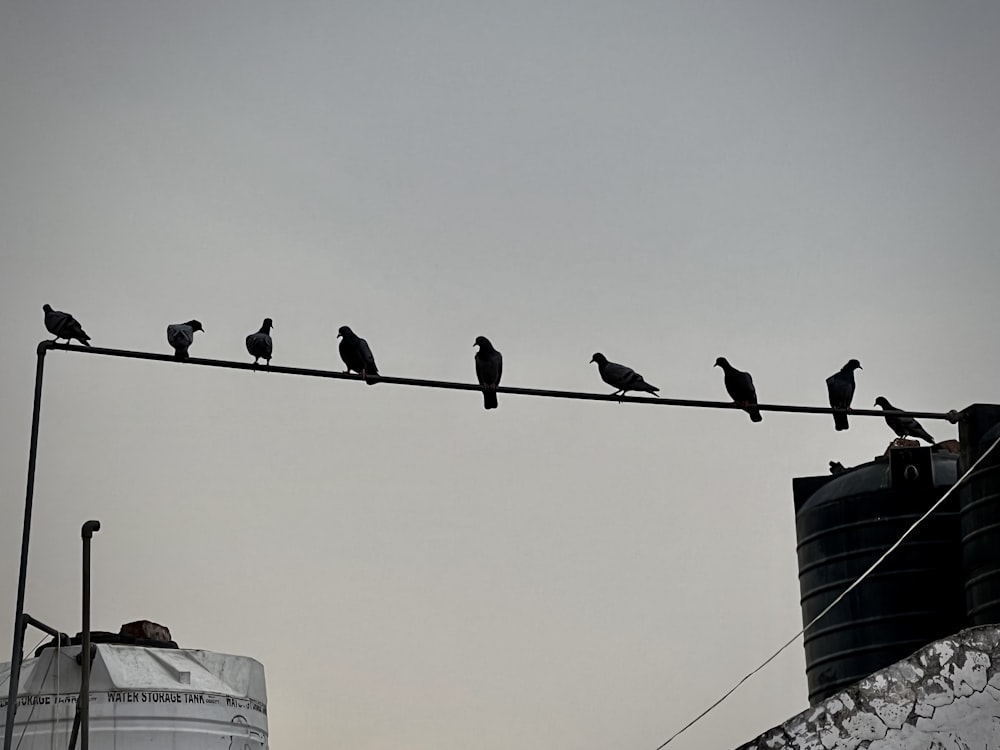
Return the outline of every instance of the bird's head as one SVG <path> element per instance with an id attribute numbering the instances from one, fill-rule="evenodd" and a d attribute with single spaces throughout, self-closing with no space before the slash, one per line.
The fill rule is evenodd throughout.
<path id="1" fill-rule="evenodd" d="M 338 338 L 342 337 L 346 337 L 353 336 L 353 332 L 350 327 L 346 326 L 341 326 L 338 330 Z"/>
<path id="2" fill-rule="evenodd" d="M 893 408 L 886 398 L 882 396 L 878 396 L 873 405 L 878 406 L 884 409 L 892 410 Z"/>
<path id="3" fill-rule="evenodd" d="M 263 320 L 262 328 L 266 331 L 269 331 L 273 326 L 273 320 L 268 317 Z"/>
<path id="4" fill-rule="evenodd" d="M 42 308 L 44 312 L 48 313 L 53 311 L 53 308 L 48 304 L 43 304 Z"/>
<path id="5" fill-rule="evenodd" d="M 847 362 L 844 369 L 850 371 L 857 369 L 863 369 L 860 363 L 857 359 L 852 359 Z"/>
<path id="6" fill-rule="evenodd" d="M 204 332 L 205 330 L 201 322 L 195 319 L 193 319 L 184 324 L 191 327 L 193 332 L 201 331 Z"/>
<path id="7" fill-rule="evenodd" d="M 474 346 L 478 346 L 483 348 L 487 350 L 492 349 L 491 343 L 486 337 L 482 336 L 477 336 L 474 342 Z"/>
<path id="8" fill-rule="evenodd" d="M 725 369 L 730 366 L 728 360 L 724 357 L 718 357 L 713 366 L 714 367 L 721 367 Z"/>
<path id="9" fill-rule="evenodd" d="M 608 361 L 606 357 L 601 353 L 594 353 L 590 361 L 592 364 L 596 362 L 599 366 L 607 363 Z"/>

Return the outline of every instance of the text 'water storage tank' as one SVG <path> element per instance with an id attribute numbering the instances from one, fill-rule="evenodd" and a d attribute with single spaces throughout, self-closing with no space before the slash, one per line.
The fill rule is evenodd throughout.
<path id="1" fill-rule="evenodd" d="M 203 651 L 104 644 L 94 645 L 90 698 L 90 747 L 94 750 L 206 750 L 262 750 L 268 747 L 267 704 L 263 665 L 251 658 Z M 81 646 L 75 645 L 60 648 L 50 647 L 22 663 L 12 744 L 20 750 L 68 748 L 80 689 L 81 669 L 77 661 Z M 10 675 L 10 664 L 0 664 L 0 685 L 6 685 Z M 6 714 L 6 689 L 0 701 L 0 713 Z M 5 730 L 0 722 L 0 739 Z"/>
<path id="2" fill-rule="evenodd" d="M 929 517 L 862 583 L 803 636 L 810 704 L 821 701 L 839 690 L 903 658 L 929 642 L 962 629 L 965 620 L 957 496 L 950 498 Z M 956 480 L 957 455 L 931 452 L 930 448 L 899 448 L 880 458 L 832 477 L 811 477 L 794 480 L 798 560 L 803 624 L 809 623 L 866 571 Z"/>

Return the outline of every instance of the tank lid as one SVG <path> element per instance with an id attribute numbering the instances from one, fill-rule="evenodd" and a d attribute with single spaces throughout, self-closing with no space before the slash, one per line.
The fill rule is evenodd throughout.
<path id="1" fill-rule="evenodd" d="M 167 627 L 147 620 L 140 620 L 123 624 L 118 633 L 114 633 L 106 631 L 91 631 L 91 642 L 95 644 L 107 644 L 132 645 L 156 648 L 168 648 L 175 649 L 179 648 L 178 644 L 172 640 L 170 631 Z M 54 638 L 35 649 L 35 657 L 39 656 L 44 650 L 54 647 L 58 644 L 58 640 Z M 78 633 L 69 640 L 69 645 L 82 645 L 82 633 Z M 61 645 L 67 646 L 65 638 Z"/>
<path id="2" fill-rule="evenodd" d="M 890 448 L 885 455 L 876 458 L 870 462 L 846 469 L 831 477 L 807 477 L 793 480 L 796 511 L 807 501 L 814 500 L 818 502 L 891 488 L 890 452 L 896 448 Z M 948 451 L 934 451 L 930 448 L 923 448 L 930 453 L 930 460 L 933 472 L 933 486 L 938 487 L 949 487 L 957 481 L 957 470 L 958 456 Z"/>

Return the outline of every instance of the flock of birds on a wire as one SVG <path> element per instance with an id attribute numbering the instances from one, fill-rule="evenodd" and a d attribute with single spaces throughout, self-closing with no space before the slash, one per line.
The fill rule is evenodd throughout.
<path id="1" fill-rule="evenodd" d="M 473 357 L 477 379 L 483 390 L 484 409 L 495 409 L 498 405 L 496 390 L 501 381 L 503 360 L 501 354 L 485 336 L 478 336 L 473 345 L 479 349 Z M 366 340 L 358 336 L 346 325 L 338 330 L 339 352 L 348 372 L 358 373 L 369 385 L 378 381 L 379 372 L 371 348 Z M 854 371 L 862 368 L 858 359 L 851 359 L 837 372 L 826 379 L 830 406 L 838 411 L 833 413 L 835 428 L 839 431 L 849 429 L 847 410 L 851 408 L 856 386 Z M 762 422 L 755 388 L 750 373 L 737 369 L 724 357 L 719 357 L 714 364 L 724 372 L 724 384 L 729 396 L 747 412 L 752 422 Z M 612 395 L 623 395 L 630 391 L 658 394 L 659 388 L 646 382 L 644 377 L 628 366 L 610 361 L 602 353 L 595 353 L 590 362 L 596 363 L 602 380 L 616 389 Z M 56 339 L 75 340 L 88 347 L 90 338 L 71 314 L 55 310 L 47 303 L 43 306 L 45 327 Z M 193 319 L 186 322 L 167 325 L 166 338 L 178 360 L 188 359 L 195 333 L 205 330 L 200 321 Z M 246 337 L 246 347 L 256 366 L 261 359 L 269 367 L 273 350 L 271 334 L 272 318 L 265 318 L 260 328 Z M 885 421 L 899 438 L 912 437 L 934 444 L 934 439 L 913 417 L 887 414 Z M 873 404 L 887 411 L 898 411 L 885 397 L 879 396 Z"/>

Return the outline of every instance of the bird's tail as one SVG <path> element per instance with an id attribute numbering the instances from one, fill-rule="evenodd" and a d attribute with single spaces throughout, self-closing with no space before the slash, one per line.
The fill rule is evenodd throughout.
<path id="1" fill-rule="evenodd" d="M 87 338 L 81 338 L 80 340 L 83 345 L 91 348 L 91 344 L 89 342 L 89 337 L 85 337 Z"/>
<path id="2" fill-rule="evenodd" d="M 189 359 L 189 354 L 187 349 L 175 349 L 174 357 L 179 360 L 185 360 Z"/>
<path id="3" fill-rule="evenodd" d="M 838 431 L 849 430 L 849 425 L 847 413 L 839 412 L 834 412 L 833 416 L 835 424 L 835 429 Z"/>
<path id="4" fill-rule="evenodd" d="M 934 445 L 935 441 L 931 435 L 925 430 L 921 428 L 919 431 L 914 434 L 914 436 L 925 440 L 932 445 Z"/>
<path id="5" fill-rule="evenodd" d="M 659 388 L 650 384 L 643 382 L 637 390 L 639 390 L 653 394 L 654 396 L 658 396 Z"/>
<path id="6" fill-rule="evenodd" d="M 498 400 L 496 391 L 491 389 L 484 389 L 483 392 L 484 408 L 488 410 L 498 408 Z"/>
<path id="7" fill-rule="evenodd" d="M 752 422 L 757 423 L 762 421 L 762 416 L 758 408 L 752 407 L 747 408 L 747 412 L 749 415 Z"/>

